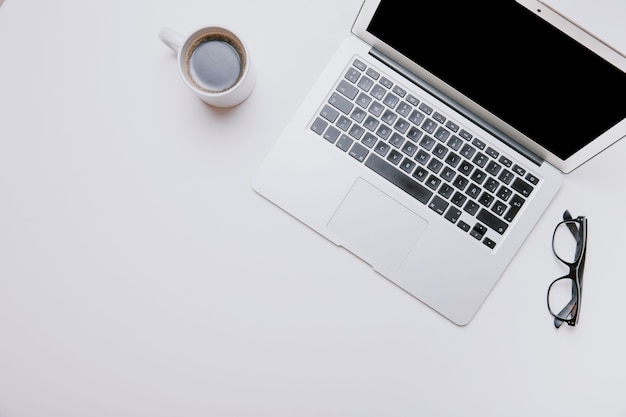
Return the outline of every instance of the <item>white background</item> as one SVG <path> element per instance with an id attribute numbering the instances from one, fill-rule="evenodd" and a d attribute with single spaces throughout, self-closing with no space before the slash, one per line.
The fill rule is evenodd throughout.
<path id="1" fill-rule="evenodd" d="M 353 256 L 336 247 L 253 192 L 249 184 L 256 169 L 339 41 L 348 33 L 362 1 L 142 0 L 6 0 L 0 9 L 0 417 L 321 416 L 626 416 L 626 347 L 624 245 L 626 228 L 623 214 L 626 142 L 622 140 L 567 176 L 564 186 L 469 326 L 459 328 L 390 283 Z M 186 33 L 208 24 L 228 25 L 246 40 L 259 73 L 256 88 L 246 103 L 229 110 L 216 110 L 202 103 L 185 87 L 176 70 L 174 54 L 156 36 L 165 25 Z M 545 294 L 550 281 L 567 271 L 553 257 L 550 246 L 552 231 L 564 210 L 589 217 L 589 242 L 580 326 L 555 329 L 546 307 Z"/>

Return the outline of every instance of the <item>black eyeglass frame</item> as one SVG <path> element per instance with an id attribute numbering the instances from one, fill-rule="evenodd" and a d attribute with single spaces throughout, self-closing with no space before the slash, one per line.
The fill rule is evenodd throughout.
<path id="1" fill-rule="evenodd" d="M 567 209 L 563 215 L 563 220 L 554 229 L 552 243 L 552 249 L 555 256 L 570 269 L 566 275 L 556 279 L 550 284 L 547 294 L 547 303 L 549 312 L 554 318 L 554 325 L 558 329 L 564 322 L 571 326 L 575 326 L 578 322 L 580 311 L 582 292 L 584 265 L 585 265 L 587 244 L 587 219 L 584 215 L 573 218 Z M 574 262 L 569 262 L 561 258 L 555 248 L 555 238 L 557 231 L 562 225 L 566 225 L 576 240 L 576 250 Z M 555 314 L 550 305 L 550 291 L 555 284 L 564 279 L 568 279 L 572 280 L 572 296 L 570 300 L 562 310 Z"/>

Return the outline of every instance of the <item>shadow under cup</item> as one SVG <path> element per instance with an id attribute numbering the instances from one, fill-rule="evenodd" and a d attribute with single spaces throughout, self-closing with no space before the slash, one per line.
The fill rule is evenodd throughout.
<path id="1" fill-rule="evenodd" d="M 204 93 L 213 94 L 224 93 L 232 89 L 240 83 L 247 71 L 248 65 L 248 58 L 246 50 L 241 40 L 231 32 L 222 28 L 213 27 L 204 29 L 197 32 L 183 45 L 184 55 L 182 53 L 184 74 L 188 82 L 196 89 Z"/>

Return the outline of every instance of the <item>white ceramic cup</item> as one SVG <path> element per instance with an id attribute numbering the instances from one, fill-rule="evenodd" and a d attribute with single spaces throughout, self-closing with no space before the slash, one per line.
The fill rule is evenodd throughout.
<path id="1" fill-rule="evenodd" d="M 197 30 L 185 38 L 171 28 L 165 28 L 160 31 L 159 38 L 177 54 L 177 63 L 180 74 L 186 85 L 203 101 L 212 106 L 225 108 L 237 105 L 244 101 L 251 93 L 255 85 L 256 77 L 248 49 L 242 40 L 229 29 L 217 26 L 209 26 Z"/>

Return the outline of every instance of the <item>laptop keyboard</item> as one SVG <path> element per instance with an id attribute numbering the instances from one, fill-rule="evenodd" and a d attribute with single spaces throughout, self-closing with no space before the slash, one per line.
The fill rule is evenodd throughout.
<path id="1" fill-rule="evenodd" d="M 340 78 L 310 125 L 310 129 L 341 151 L 374 171 L 456 226 L 459 230 L 494 250 L 520 210 L 540 181 L 532 171 L 498 149 L 496 145 L 486 143 L 471 133 L 471 128 L 462 126 L 417 94 L 411 92 L 382 71 L 366 64 L 362 59 L 355 58 Z"/>

